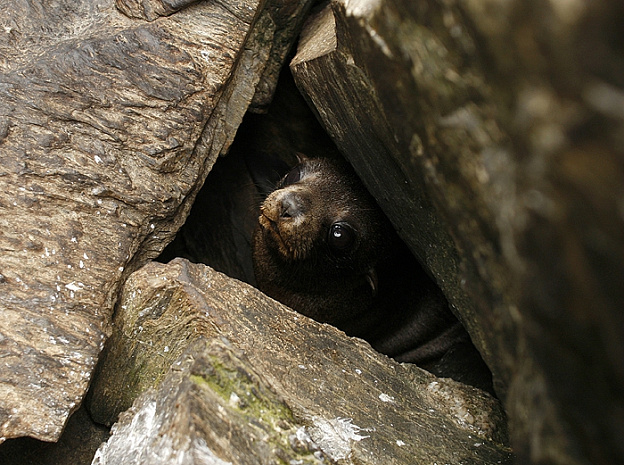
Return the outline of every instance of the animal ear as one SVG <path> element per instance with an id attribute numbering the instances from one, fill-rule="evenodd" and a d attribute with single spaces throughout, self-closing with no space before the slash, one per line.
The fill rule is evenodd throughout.
<path id="1" fill-rule="evenodd" d="M 309 157 L 304 154 L 300 152 L 296 152 L 296 154 L 295 154 L 298 160 L 298 163 L 302 163 L 310 159 L 309 158 Z"/>
<path id="2" fill-rule="evenodd" d="M 378 288 L 378 280 L 376 271 L 373 267 L 367 272 L 366 277 L 367 283 L 369 284 L 372 290 L 372 296 L 375 297 L 377 296 Z"/>

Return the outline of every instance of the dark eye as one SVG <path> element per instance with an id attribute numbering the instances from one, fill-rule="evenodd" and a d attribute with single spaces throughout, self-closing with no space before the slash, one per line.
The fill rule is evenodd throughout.
<path id="1" fill-rule="evenodd" d="M 283 179 L 281 182 L 280 187 L 285 187 L 289 185 L 293 184 L 297 182 L 301 179 L 301 168 L 300 166 L 296 166 L 290 171 L 288 173 Z"/>
<path id="2" fill-rule="evenodd" d="M 345 223 L 335 223 L 329 228 L 328 243 L 331 249 L 335 252 L 345 252 L 352 248 L 355 242 L 356 235 L 352 227 Z"/>

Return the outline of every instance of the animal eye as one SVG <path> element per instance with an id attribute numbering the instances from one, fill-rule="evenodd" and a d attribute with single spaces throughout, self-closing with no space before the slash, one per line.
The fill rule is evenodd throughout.
<path id="1" fill-rule="evenodd" d="M 356 235 L 354 230 L 346 223 L 335 223 L 329 228 L 328 243 L 331 249 L 335 252 L 345 252 L 352 248 L 355 242 Z"/>
<path id="2" fill-rule="evenodd" d="M 299 181 L 301 178 L 302 171 L 300 166 L 296 166 L 290 171 L 287 174 L 283 179 L 281 183 L 281 187 L 284 187 L 295 183 Z"/>

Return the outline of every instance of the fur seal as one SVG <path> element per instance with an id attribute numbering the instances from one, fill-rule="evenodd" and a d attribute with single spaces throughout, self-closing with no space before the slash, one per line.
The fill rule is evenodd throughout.
<path id="1" fill-rule="evenodd" d="M 302 158 L 300 163 L 289 171 L 262 203 L 257 225 L 253 237 L 253 261 L 257 286 L 263 292 L 297 311 L 318 321 L 334 325 L 348 334 L 367 340 L 375 349 L 400 361 L 414 363 L 440 376 L 448 376 L 491 391 L 489 371 L 472 345 L 466 331 L 451 311 L 441 291 L 413 257 L 350 167 L 346 162 L 322 158 L 316 159 Z M 473 373 L 463 376 L 447 358 L 464 358 L 467 350 L 478 358 L 478 364 L 487 371 L 486 381 L 471 380 Z"/>

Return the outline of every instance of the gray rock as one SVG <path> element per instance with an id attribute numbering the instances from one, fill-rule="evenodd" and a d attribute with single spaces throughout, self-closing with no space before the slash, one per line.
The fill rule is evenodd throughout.
<path id="1" fill-rule="evenodd" d="M 624 462 L 624 414 L 624 314 L 621 310 L 624 293 L 624 215 L 621 208 L 624 195 L 624 112 L 624 55 L 621 45 L 622 4 L 616 0 L 577 5 L 541 2 L 511 1 L 426 2 L 357 0 L 333 2 L 307 24 L 291 67 L 297 82 L 342 152 L 351 162 L 410 247 L 434 275 L 493 371 L 498 392 L 505 403 L 519 463 L 607 464 Z"/>
<path id="2" fill-rule="evenodd" d="M 220 465 L 235 463 L 245 464 L 266 463 L 296 463 L 317 464 L 324 463 L 322 455 L 312 444 L 304 429 L 297 425 L 289 408 L 258 376 L 251 365 L 228 344 L 216 339 L 209 343 L 200 337 L 180 358 L 158 388 L 148 390 L 138 398 L 131 409 L 123 413 L 119 422 L 114 425 L 112 438 L 96 452 L 92 465 L 119 464 L 182 464 L 196 463 Z"/>
<path id="3" fill-rule="evenodd" d="M 206 267 L 177 259 L 165 265 L 152 262 L 133 274 L 125 284 L 113 331 L 93 387 L 89 406 L 96 419 L 114 421 L 119 413 L 131 405 L 114 426 L 111 438 L 97 453 L 93 464 L 140 463 L 293 463 L 395 464 L 415 463 L 508 463 L 510 456 L 506 441 L 505 419 L 497 400 L 482 391 L 448 380 L 440 379 L 414 366 L 399 364 L 373 350 L 363 341 L 350 338 L 331 326 L 320 324 L 290 310 L 251 287 Z"/>

